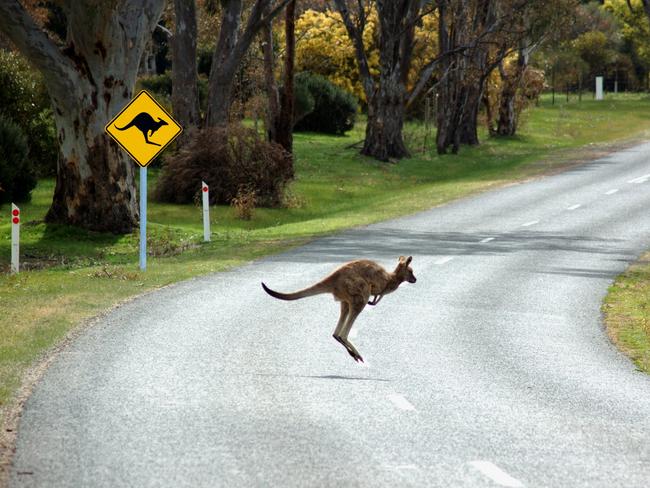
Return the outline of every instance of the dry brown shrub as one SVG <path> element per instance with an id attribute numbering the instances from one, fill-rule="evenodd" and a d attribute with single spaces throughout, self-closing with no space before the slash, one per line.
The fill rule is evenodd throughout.
<path id="1" fill-rule="evenodd" d="M 210 205 L 230 204 L 237 195 L 241 188 L 246 188 L 255 194 L 255 204 L 264 207 L 281 207 L 285 186 L 293 176 L 293 165 L 291 156 L 278 144 L 264 140 L 253 130 L 237 125 L 231 125 L 225 128 L 210 128 L 196 132 L 185 146 L 175 155 L 167 159 L 154 192 L 154 197 L 157 201 L 175 203 L 192 203 L 201 188 L 201 181 L 205 181 L 210 189 Z"/>
<path id="2" fill-rule="evenodd" d="M 231 205 L 235 210 L 236 215 L 239 219 L 246 220 L 250 220 L 252 219 L 256 203 L 256 192 L 249 187 L 240 187 L 236 197 L 231 200 Z"/>

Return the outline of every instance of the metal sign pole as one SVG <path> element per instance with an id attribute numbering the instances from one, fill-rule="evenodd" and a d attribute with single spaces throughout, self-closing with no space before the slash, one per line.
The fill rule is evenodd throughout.
<path id="1" fill-rule="evenodd" d="M 12 208 L 11 217 L 12 221 L 11 238 L 11 273 L 19 273 L 19 243 L 20 221 L 20 209 L 16 205 L 12 203 Z"/>
<path id="2" fill-rule="evenodd" d="M 140 169 L 140 268 L 142 271 L 146 271 L 147 259 L 146 244 L 147 208 L 147 166 L 141 166 Z"/>
<path id="3" fill-rule="evenodd" d="M 204 182 L 202 182 L 202 193 L 203 215 L 204 237 L 204 242 L 209 242 L 211 239 L 210 223 L 209 214 L 209 189 L 208 185 Z"/>

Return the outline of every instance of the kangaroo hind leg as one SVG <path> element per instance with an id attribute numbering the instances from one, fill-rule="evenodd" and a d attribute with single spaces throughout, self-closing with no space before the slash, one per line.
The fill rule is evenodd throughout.
<path id="1" fill-rule="evenodd" d="M 348 339 L 349 333 L 355 321 L 368 302 L 369 294 L 368 296 L 360 297 L 360 299 L 355 301 L 352 305 L 342 332 L 342 339 L 345 346 L 351 356 L 358 362 L 364 362 L 363 358 L 352 343 Z"/>
<path id="2" fill-rule="evenodd" d="M 344 301 L 341 301 L 341 310 L 339 320 L 336 327 L 333 335 L 334 339 L 343 345 L 348 351 L 352 355 L 347 345 L 342 337 L 343 330 L 349 314 L 350 307 L 348 303 Z"/>

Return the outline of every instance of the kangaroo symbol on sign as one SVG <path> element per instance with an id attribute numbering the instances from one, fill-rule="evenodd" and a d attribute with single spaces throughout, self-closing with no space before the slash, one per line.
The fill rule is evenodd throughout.
<path id="1" fill-rule="evenodd" d="M 146 143 L 152 145 L 159 146 L 161 145 L 151 141 L 147 138 L 153 135 L 162 126 L 168 125 L 168 122 L 159 117 L 157 122 L 149 113 L 141 112 L 133 118 L 131 122 L 122 128 L 115 126 L 116 129 L 122 131 L 126 130 L 134 126 L 142 132 Z"/>

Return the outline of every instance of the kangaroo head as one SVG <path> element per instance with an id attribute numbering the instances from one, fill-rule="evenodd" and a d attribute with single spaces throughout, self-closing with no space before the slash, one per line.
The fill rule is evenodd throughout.
<path id="1" fill-rule="evenodd" d="M 399 261 L 394 273 L 402 281 L 406 281 L 410 283 L 414 283 L 417 281 L 415 276 L 414 276 L 412 268 L 409 266 L 412 260 L 412 255 L 407 258 L 404 256 L 400 256 Z"/>
<path id="2" fill-rule="evenodd" d="M 159 117 L 158 120 L 158 124 L 159 126 L 163 126 L 168 125 L 168 122 L 167 122 Z"/>

